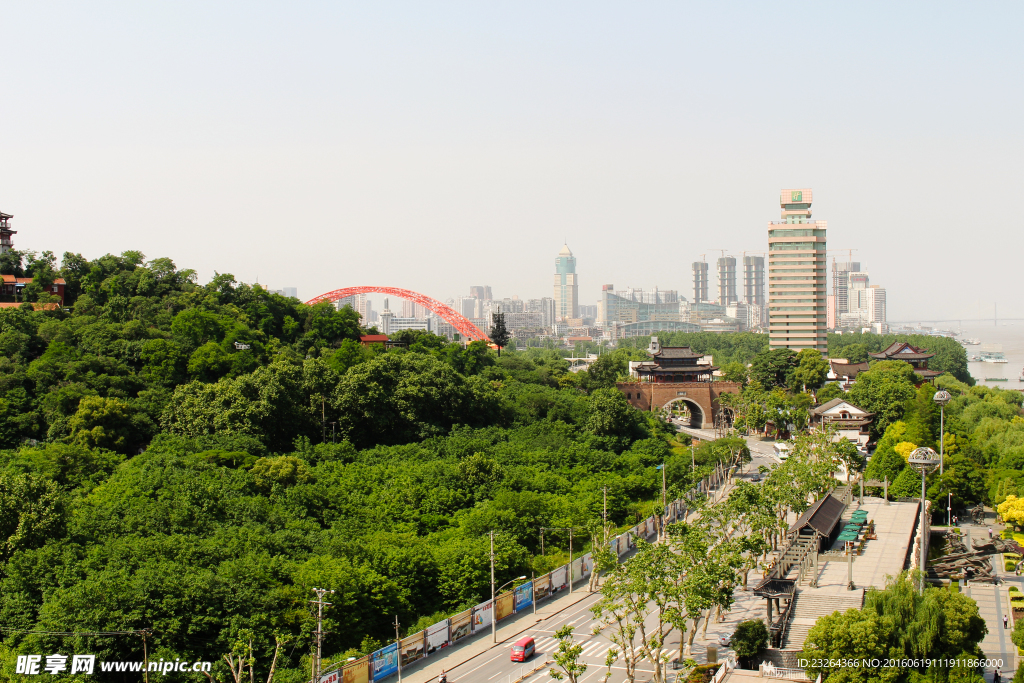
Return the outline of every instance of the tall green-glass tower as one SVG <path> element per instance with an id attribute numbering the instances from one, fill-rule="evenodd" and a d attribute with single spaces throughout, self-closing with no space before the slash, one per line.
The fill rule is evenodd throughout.
<path id="1" fill-rule="evenodd" d="M 576 260 L 568 246 L 564 245 L 556 259 L 556 272 L 554 276 L 554 290 L 555 312 L 556 319 L 565 320 L 578 317 L 578 287 L 576 271 Z"/>

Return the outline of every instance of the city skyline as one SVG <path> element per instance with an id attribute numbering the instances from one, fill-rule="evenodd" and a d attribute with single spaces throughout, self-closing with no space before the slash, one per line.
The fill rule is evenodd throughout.
<path id="1" fill-rule="evenodd" d="M 814 187 L 835 248 L 850 248 L 889 289 L 889 318 L 954 317 L 1023 316 L 1013 276 L 1023 246 L 1016 190 L 1024 183 L 1022 119 L 1021 48 L 1014 33 L 1024 8 L 1008 7 L 1003 21 L 992 22 L 990 11 L 945 10 L 929 13 L 925 29 L 914 6 L 887 7 L 883 26 L 858 6 L 819 6 L 789 12 L 762 5 L 684 7 L 655 2 L 641 10 L 597 3 L 584 21 L 567 6 L 334 7 L 323 2 L 291 9 L 258 2 L 248 6 L 244 23 L 229 8 L 114 6 L 72 8 L 57 16 L 32 3 L 4 8 L 6 48 L 18 56 L 0 76 L 6 104 L 0 114 L 5 164 L 0 169 L 0 210 L 13 215 L 20 249 L 80 252 L 91 257 L 133 249 L 195 269 L 204 282 L 216 271 L 313 296 L 346 285 L 382 283 L 421 291 L 441 299 L 464 294 L 466 283 L 489 281 L 494 290 L 526 298 L 548 296 L 551 254 L 566 240 L 580 262 L 580 302 L 595 303 L 605 282 L 687 290 L 693 260 L 763 248 L 762 230 L 779 187 Z M 813 106 L 780 106 L 781 74 L 799 74 L 799 94 Z M 772 35 L 802 35 L 806 50 L 760 48 Z M 641 243 L 658 239 L 661 253 L 639 254 Z M 694 37 L 678 41 L 681 25 Z"/>

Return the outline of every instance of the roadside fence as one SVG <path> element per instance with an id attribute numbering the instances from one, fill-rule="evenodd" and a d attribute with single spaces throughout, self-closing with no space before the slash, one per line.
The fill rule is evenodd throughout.
<path id="1" fill-rule="evenodd" d="M 419 660 L 440 654 L 448 647 L 489 630 L 492 618 L 500 622 L 569 588 L 570 584 L 589 577 L 594 569 L 592 553 L 587 553 L 566 564 L 495 597 L 494 604 L 489 600 L 390 644 L 371 654 L 347 663 L 321 676 L 318 683 L 375 683 L 398 673 Z M 705 497 L 724 480 L 724 472 L 717 471 L 701 481 L 682 498 L 667 504 L 664 525 L 684 518 L 694 506 L 697 499 Z M 620 559 L 635 547 L 635 538 L 649 539 L 659 531 L 659 518 L 651 516 L 608 542 L 608 546 Z"/>

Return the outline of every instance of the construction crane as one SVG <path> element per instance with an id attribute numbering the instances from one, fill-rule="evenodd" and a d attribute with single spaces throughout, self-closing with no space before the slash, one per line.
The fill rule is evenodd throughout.
<path id="1" fill-rule="evenodd" d="M 848 253 L 848 262 L 852 262 L 852 251 L 857 251 L 860 249 L 852 248 L 853 249 L 847 248 L 841 249 L 833 249 L 827 250 L 827 253 Z"/>

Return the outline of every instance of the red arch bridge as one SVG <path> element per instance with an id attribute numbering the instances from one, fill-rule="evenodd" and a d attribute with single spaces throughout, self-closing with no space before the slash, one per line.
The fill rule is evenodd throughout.
<path id="1" fill-rule="evenodd" d="M 382 293 L 414 302 L 431 311 L 447 322 L 467 341 L 485 340 L 490 341 L 488 336 L 469 320 L 450 307 L 441 302 L 414 291 L 391 287 L 367 286 L 357 286 L 333 290 L 309 300 L 307 304 L 311 305 L 326 301 L 334 302 L 357 294 L 376 293 Z"/>

